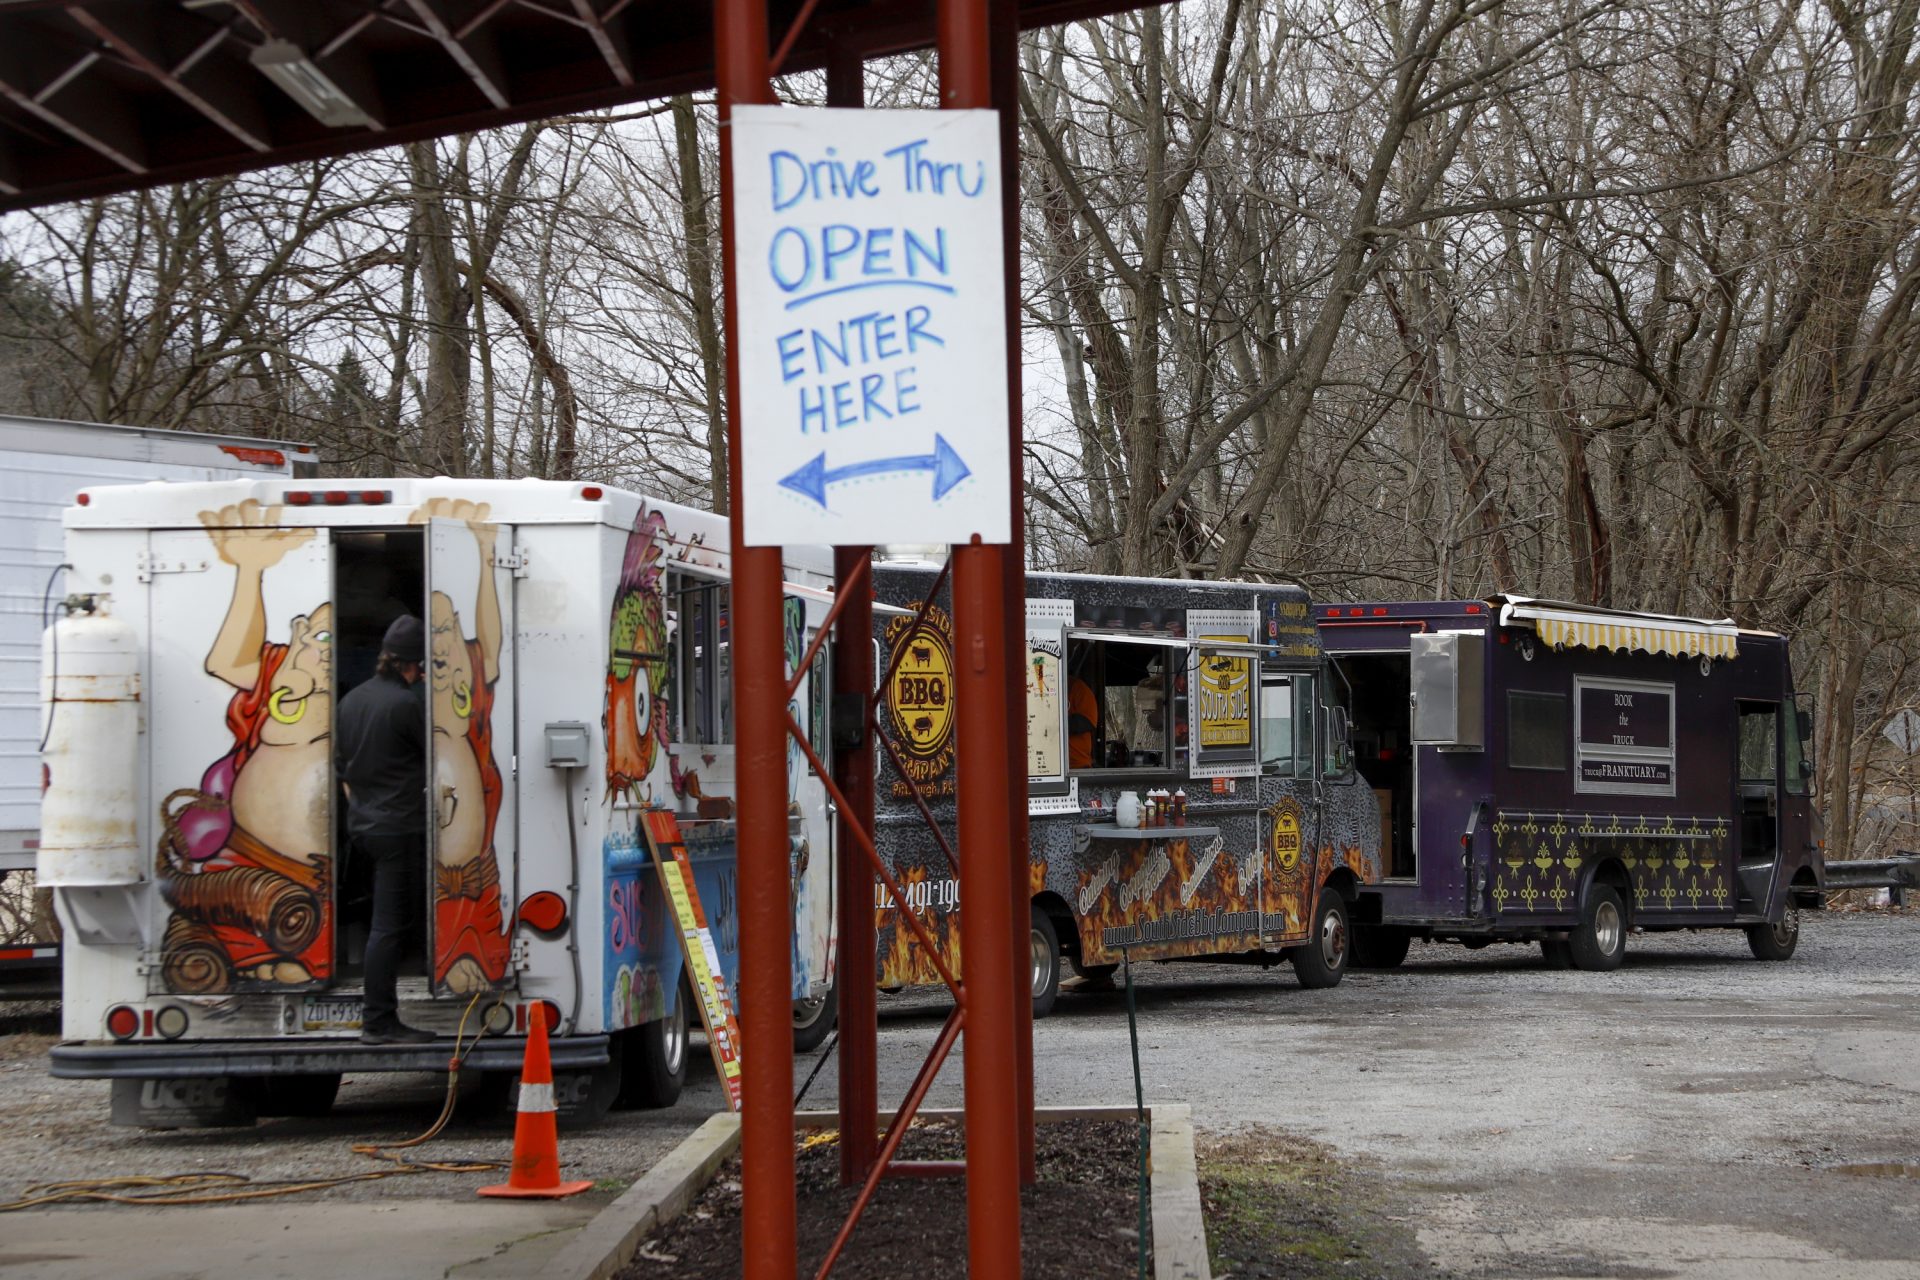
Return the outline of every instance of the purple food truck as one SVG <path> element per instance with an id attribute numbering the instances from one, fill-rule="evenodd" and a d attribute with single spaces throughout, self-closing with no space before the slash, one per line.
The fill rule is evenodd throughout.
<path id="1" fill-rule="evenodd" d="M 1755 957 L 1784 961 L 1797 945 L 1799 908 L 1817 905 L 1825 875 L 1819 828 L 1809 800 L 1811 709 L 1794 690 L 1786 638 L 1717 621 L 1627 612 L 1509 595 L 1484 600 L 1317 606 L 1316 618 L 1346 716 L 1357 769 L 1379 798 L 1385 876 L 1354 903 L 1354 964 L 1371 967 L 1397 966 L 1415 937 L 1467 945 L 1538 941 L 1550 966 L 1602 970 L 1620 965 L 1630 930 L 1743 928 Z"/>

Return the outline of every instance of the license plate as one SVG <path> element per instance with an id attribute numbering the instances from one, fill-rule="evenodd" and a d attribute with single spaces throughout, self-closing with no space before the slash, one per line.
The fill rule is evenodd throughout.
<path id="1" fill-rule="evenodd" d="M 303 1029 L 308 1032 L 325 1031 L 357 1031 L 363 1027 L 363 1002 L 357 997 L 320 997 L 310 996 L 305 999 L 303 1013 Z"/>

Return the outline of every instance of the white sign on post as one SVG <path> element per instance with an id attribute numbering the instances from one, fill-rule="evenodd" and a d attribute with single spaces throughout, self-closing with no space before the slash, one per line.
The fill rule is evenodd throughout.
<path id="1" fill-rule="evenodd" d="M 744 541 L 749 545 L 924 543 L 1010 540 L 1007 371 L 998 113 L 988 111 L 867 110 L 737 106 L 731 116 L 736 334 L 739 356 Z"/>

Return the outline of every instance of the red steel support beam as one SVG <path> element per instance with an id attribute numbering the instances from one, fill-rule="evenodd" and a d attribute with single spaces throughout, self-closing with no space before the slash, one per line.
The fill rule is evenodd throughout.
<path id="1" fill-rule="evenodd" d="M 870 547 L 843 547 L 835 550 L 835 584 L 859 583 L 853 598 L 842 601 L 833 659 L 832 688 L 861 696 L 861 746 L 834 756 L 835 778 L 848 803 L 838 815 L 835 847 L 837 912 L 836 991 L 838 1002 L 838 1081 L 841 1175 L 843 1185 L 863 1184 L 874 1167 L 878 1148 L 877 1012 L 877 935 L 873 893 L 875 877 L 848 825 L 873 832 L 877 767 L 872 716 L 865 713 L 867 696 L 875 686 Z M 828 55 L 826 104 L 834 108 L 864 106 L 864 61 L 858 51 L 836 41 Z"/>
<path id="2" fill-rule="evenodd" d="M 738 310 L 730 131 L 733 106 L 774 101 L 768 70 L 768 30 L 764 0 L 714 0 L 715 59 L 720 119 L 720 158 L 729 439 L 730 530 L 740 933 L 741 1022 L 744 1056 L 742 1140 L 743 1236 L 754 1243 L 742 1262 L 745 1280 L 793 1280 L 797 1272 L 791 987 L 792 907 L 789 896 L 781 549 L 744 546 L 740 460 L 743 455 L 737 323 Z"/>
<path id="3" fill-rule="evenodd" d="M 968 1004 L 964 1060 L 969 1275 L 1013 1278 L 1021 1274 L 1019 1122 L 1016 1085 L 1012 894 L 1008 886 L 1008 665 L 1003 549 L 976 541 L 953 550 L 957 802 L 961 860 L 961 947 Z M 939 0 L 937 20 L 941 106 L 947 110 L 991 107 L 987 0 Z"/>
<path id="4" fill-rule="evenodd" d="M 1006 645 L 1009 661 L 1005 683 L 1010 750 L 1008 756 L 1007 850 L 1010 857 L 1015 996 L 1014 1014 L 1015 1084 L 1022 1183 L 1031 1186 L 1035 1180 L 1033 1050 L 1029 928 L 1031 905 L 1025 721 L 1026 713 L 1025 562 L 1020 297 L 1020 266 L 1018 90 L 1018 0 L 989 0 L 989 71 L 992 102 L 1000 109 L 1008 397 L 1008 447 L 1010 466 L 1011 539 L 1002 550 Z"/>

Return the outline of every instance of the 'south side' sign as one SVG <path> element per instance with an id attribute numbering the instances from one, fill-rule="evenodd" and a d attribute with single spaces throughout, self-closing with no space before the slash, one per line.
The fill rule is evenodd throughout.
<path id="1" fill-rule="evenodd" d="M 744 533 L 747 545 L 829 544 L 1006 542 L 1010 536 L 1004 289 L 998 115 L 988 111 L 853 110 L 739 106 L 731 118 L 736 336 L 739 348 Z"/>

